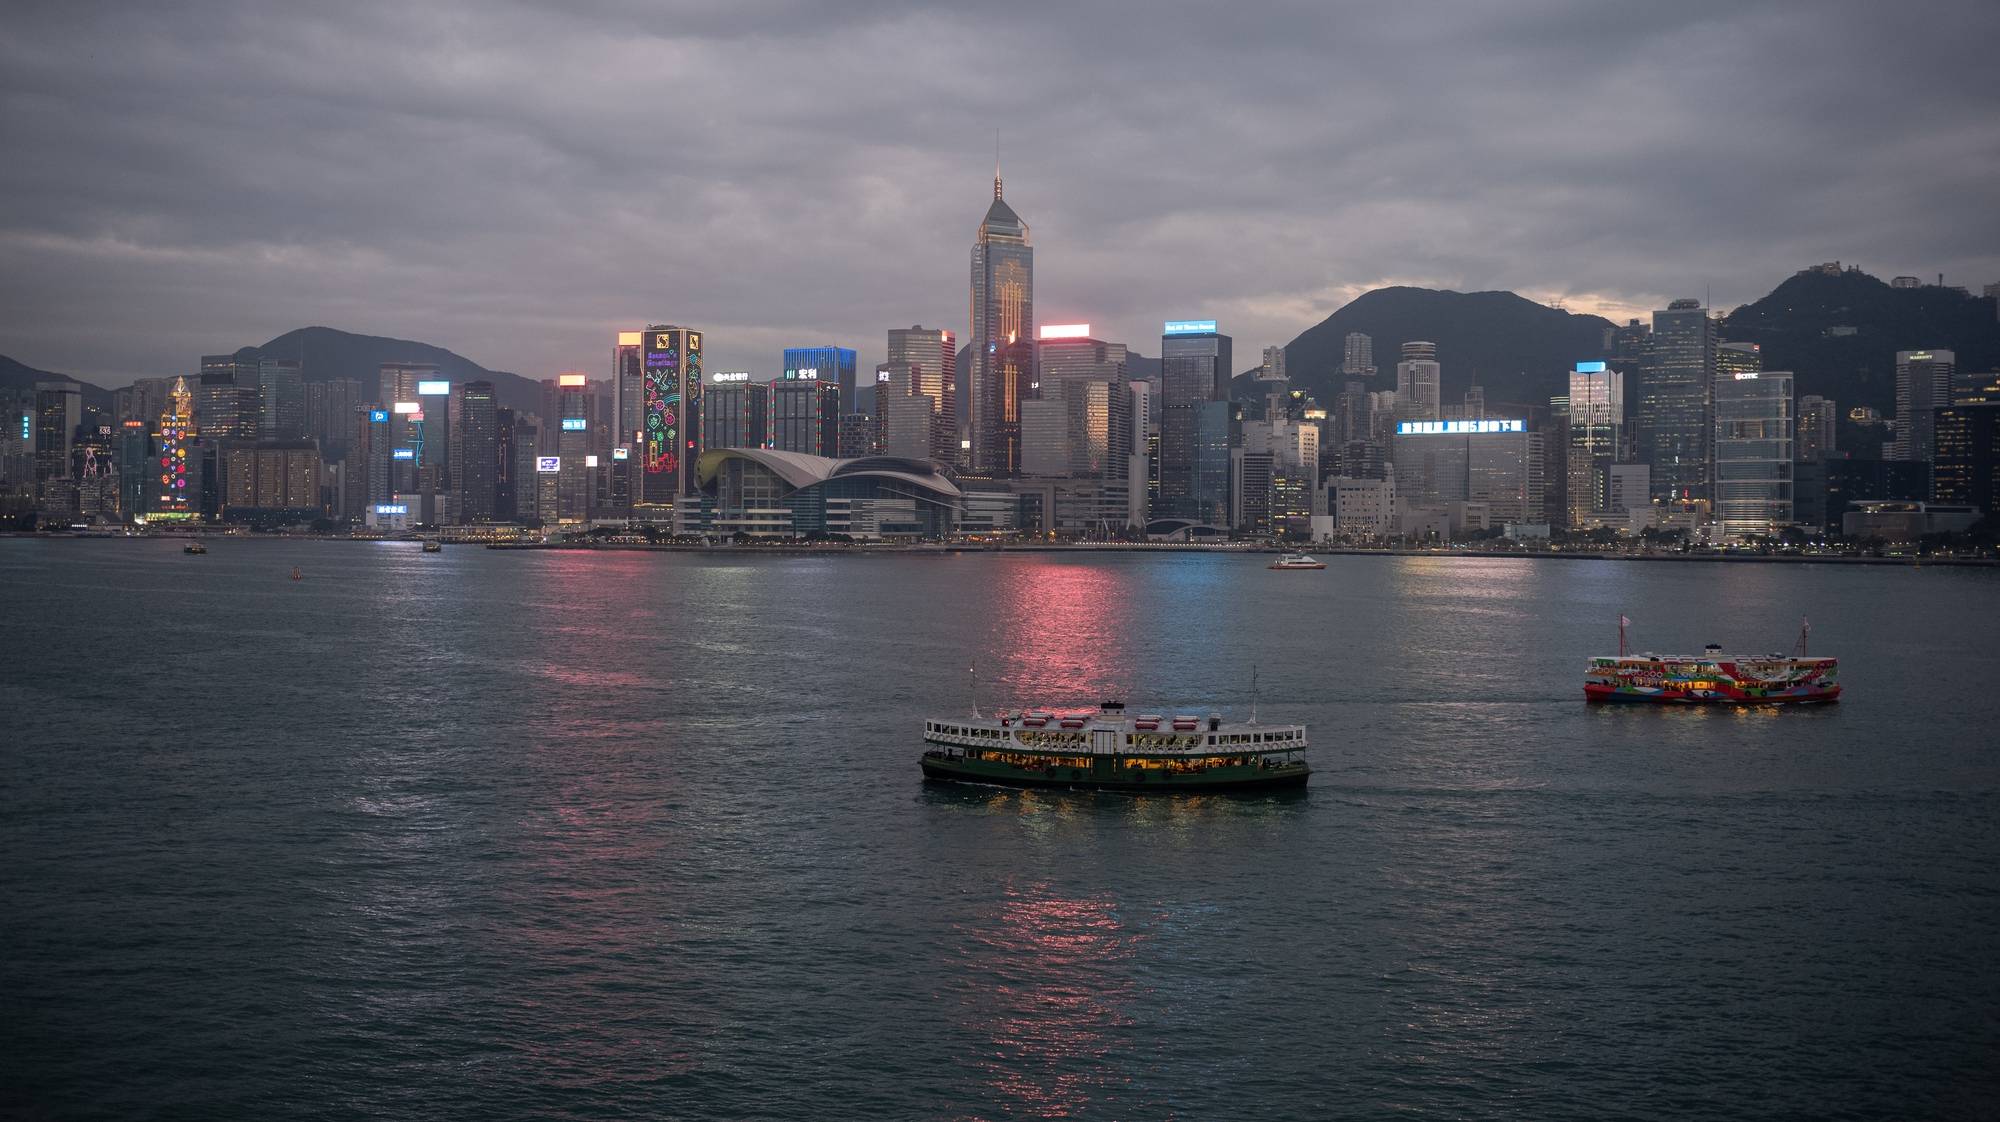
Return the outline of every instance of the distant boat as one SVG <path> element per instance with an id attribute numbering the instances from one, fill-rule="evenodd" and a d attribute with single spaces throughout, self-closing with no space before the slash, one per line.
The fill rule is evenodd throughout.
<path id="1" fill-rule="evenodd" d="M 427 553 L 437 553 L 441 552 L 441 543 L 434 539 L 425 539 L 422 544 L 422 552 Z"/>
<path id="2" fill-rule="evenodd" d="M 185 545 L 183 552 L 190 555 L 198 555 L 207 553 L 205 545 L 198 541 L 192 541 Z"/>
<path id="3" fill-rule="evenodd" d="M 1326 568 L 1325 564 L 1308 555 L 1300 553 L 1286 555 L 1266 567 L 1273 570 L 1322 570 Z"/>
<path id="4" fill-rule="evenodd" d="M 298 581 L 302 579 L 302 572 L 299 567 L 295 566 L 291 569 L 290 579 L 294 581 Z"/>

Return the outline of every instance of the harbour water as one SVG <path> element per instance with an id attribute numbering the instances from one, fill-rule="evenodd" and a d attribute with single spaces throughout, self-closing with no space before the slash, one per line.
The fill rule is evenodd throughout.
<path id="1" fill-rule="evenodd" d="M 1271 572 L 1257 555 L 690 556 L 228 540 L 193 558 L 170 542 L 0 540 L 0 775 L 0 1112 L 44 1117 L 1289 1118 L 1992 1117 L 2000 1086 L 2000 574 L 1975 570 L 1335 557 L 1324 572 Z M 1310 725 L 1315 776 L 1301 797 L 1153 799 L 924 786 L 917 772 L 922 716 L 968 708 L 978 702 L 1247 712 L 1254 666 L 1262 717 Z M 1786 651 L 1809 614 L 1815 652 L 1840 655 L 1847 699 L 1832 708 L 1745 712 L 1585 706 L 1583 659 L 1614 650 L 1621 611 L 1640 649 Z"/>

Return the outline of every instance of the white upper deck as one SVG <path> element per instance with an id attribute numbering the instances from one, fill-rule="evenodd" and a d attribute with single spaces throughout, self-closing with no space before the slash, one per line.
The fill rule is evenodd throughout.
<path id="1" fill-rule="evenodd" d="M 1222 720 L 1218 715 L 1130 713 L 1109 705 L 1094 712 L 1006 711 L 991 715 L 929 718 L 925 723 L 926 742 L 964 747 L 1040 751 L 1179 753 L 1200 754 L 1298 751 L 1307 747 L 1306 730 L 1303 725 L 1270 725 Z"/>

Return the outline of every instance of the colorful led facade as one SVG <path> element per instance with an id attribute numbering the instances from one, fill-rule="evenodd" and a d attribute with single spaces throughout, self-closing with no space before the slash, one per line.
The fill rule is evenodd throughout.
<path id="1" fill-rule="evenodd" d="M 646 502 L 669 502 L 697 494 L 692 464 L 699 451 L 700 414 L 703 372 L 701 331 L 659 324 L 644 331 L 644 372 L 641 453 L 643 472 L 642 494 Z"/>
<path id="2" fill-rule="evenodd" d="M 193 416 L 193 396 L 184 377 L 175 379 L 168 409 L 161 417 L 159 430 L 155 437 L 156 486 L 148 513 L 151 518 L 185 519 L 195 516 L 197 497 L 191 491 L 188 459 L 196 432 Z"/>

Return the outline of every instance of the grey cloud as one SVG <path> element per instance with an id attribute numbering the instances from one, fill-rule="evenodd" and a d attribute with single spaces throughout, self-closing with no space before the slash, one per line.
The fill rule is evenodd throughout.
<path id="1" fill-rule="evenodd" d="M 656 316 L 706 327 L 716 365 L 771 371 L 785 342 L 841 342 L 879 359 L 885 328 L 919 322 L 965 331 L 967 247 L 986 198 L 993 128 L 1000 127 L 1009 197 L 1034 229 L 1042 317 L 1085 320 L 1150 352 L 1162 318 L 1215 313 L 1246 349 L 1287 340 L 1359 290 L 1384 282 L 1501 288 L 1637 309 L 1711 285 L 1719 305 L 1754 298 L 1800 265 L 1840 256 L 1884 273 L 1944 271 L 1963 284 L 2000 280 L 2000 228 L 1988 197 L 2000 166 L 2000 121 L 1982 79 L 2000 12 L 1982 5 L 1747 4 L 1189 4 L 634 3 L 33 5 L 15 11 L 1 54 L 0 353 L 106 380 L 189 369 L 196 356 L 310 322 L 423 339 L 525 374 L 604 366 L 611 330 Z"/>

